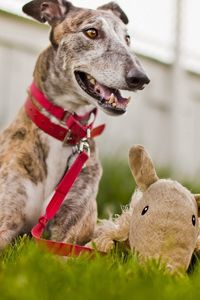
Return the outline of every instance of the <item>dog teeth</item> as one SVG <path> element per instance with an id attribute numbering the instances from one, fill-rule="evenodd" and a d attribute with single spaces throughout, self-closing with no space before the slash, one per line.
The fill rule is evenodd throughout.
<path id="1" fill-rule="evenodd" d="M 108 101 L 109 104 L 113 104 L 111 103 L 115 102 L 115 97 L 113 93 L 112 93 Z"/>
<path id="2" fill-rule="evenodd" d="M 95 85 L 96 83 L 95 79 L 93 78 L 91 78 L 90 81 L 91 84 Z"/>
<path id="3" fill-rule="evenodd" d="M 96 83 L 96 81 L 91 75 L 87 74 L 87 78 L 90 82 L 91 84 L 95 85 Z"/>
<path id="4" fill-rule="evenodd" d="M 112 93 L 110 97 L 107 101 L 107 103 L 108 103 L 114 107 L 118 106 L 117 105 L 116 100 L 117 102 L 117 100 L 114 94 Z"/>
<path id="5" fill-rule="evenodd" d="M 95 85 L 96 83 L 96 81 L 92 76 L 88 75 L 87 74 L 87 78 L 91 84 Z"/>
<path id="6" fill-rule="evenodd" d="M 129 103 L 131 99 L 131 96 L 130 95 L 127 99 Z"/>

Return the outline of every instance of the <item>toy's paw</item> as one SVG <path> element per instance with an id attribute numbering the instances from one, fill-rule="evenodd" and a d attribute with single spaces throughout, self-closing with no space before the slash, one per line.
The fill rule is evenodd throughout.
<path id="1" fill-rule="evenodd" d="M 99 251 L 101 252 L 105 252 L 106 253 L 110 251 L 114 248 L 114 243 L 112 239 L 111 241 L 111 239 L 104 236 L 100 237 L 97 238 L 90 242 L 85 246 L 89 247 L 94 248 Z"/>
<path id="2" fill-rule="evenodd" d="M 108 238 L 103 238 L 101 239 L 102 238 L 98 239 L 95 243 L 98 250 L 102 252 L 106 252 L 106 253 L 110 251 L 114 248 L 114 244 L 113 240 L 112 240 Z"/>
<path id="3" fill-rule="evenodd" d="M 93 241 L 91 241 L 84 245 L 85 247 L 94 249 L 95 247 L 95 245 Z"/>

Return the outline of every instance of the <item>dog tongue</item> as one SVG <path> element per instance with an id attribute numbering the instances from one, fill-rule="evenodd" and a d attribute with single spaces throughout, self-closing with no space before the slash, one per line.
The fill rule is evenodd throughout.
<path id="1" fill-rule="evenodd" d="M 96 93 L 100 94 L 101 98 L 106 100 L 107 101 L 112 101 L 108 103 L 114 103 L 115 101 L 116 106 L 120 108 L 123 108 L 127 106 L 130 99 L 124 98 L 121 95 L 119 90 L 113 89 L 103 85 L 97 82 L 95 83 L 94 89 Z"/>
<path id="2" fill-rule="evenodd" d="M 98 94 L 100 94 L 103 99 L 108 100 L 109 100 L 112 93 L 114 93 L 114 90 L 109 88 L 105 86 L 100 84 L 101 83 L 96 83 L 94 89 Z"/>

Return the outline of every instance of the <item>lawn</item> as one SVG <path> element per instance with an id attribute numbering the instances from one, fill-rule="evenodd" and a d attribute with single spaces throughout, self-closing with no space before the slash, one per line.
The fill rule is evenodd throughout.
<path id="1" fill-rule="evenodd" d="M 84 299 L 88 300 L 109 299 L 145 299 L 149 298 L 154 299 L 179 299 L 183 300 L 196 299 L 200 298 L 200 265 L 197 258 L 195 265 L 188 274 L 177 276 L 166 273 L 165 269 L 157 263 L 151 262 L 144 266 L 140 266 L 137 261 L 137 258 L 130 254 L 126 256 L 119 252 L 102 257 L 97 254 L 93 259 L 86 256 L 77 258 L 65 259 L 54 256 L 38 248 L 30 238 L 24 236 L 16 241 L 16 243 L 6 249 L 0 256 L 0 300 L 9 299 L 25 300 L 48 299 Z M 98 199 L 100 215 L 105 216 L 108 209 L 116 212 L 120 212 L 120 203 L 126 204 L 132 193 L 134 186 L 131 175 L 126 164 L 121 163 L 119 173 L 119 168 L 110 162 L 105 162 L 104 174 Z"/>
<path id="2" fill-rule="evenodd" d="M 146 299 L 150 297 L 153 299 L 198 299 L 200 296 L 200 265 L 197 263 L 193 272 L 182 276 L 173 276 L 165 272 L 164 269 L 157 264 L 152 262 L 143 267 L 138 264 L 136 258 L 131 255 L 127 258 L 114 253 L 104 257 L 97 256 L 93 259 L 86 257 L 73 258 L 66 260 L 49 254 L 37 248 L 35 244 L 27 238 L 22 238 L 13 246 L 7 249 L 1 256 L 0 271 L 0 299 L 20 299 L 18 300 L 47 299 L 84 299 L 88 300 L 92 299 Z"/>

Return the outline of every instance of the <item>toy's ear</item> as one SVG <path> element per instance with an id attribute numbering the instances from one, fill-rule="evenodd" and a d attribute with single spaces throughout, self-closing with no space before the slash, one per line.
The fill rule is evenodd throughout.
<path id="1" fill-rule="evenodd" d="M 147 152 L 145 151 L 144 147 L 140 145 L 136 145 L 131 148 L 129 152 L 129 165 L 134 178 L 139 189 L 144 192 L 148 187 L 159 179 L 157 175 L 151 158 Z"/>
<path id="2" fill-rule="evenodd" d="M 48 22 L 51 26 L 56 24 L 57 23 L 62 21 L 70 10 L 74 7 L 73 6 L 70 2 L 63 0 L 34 0 L 24 5 L 22 9 L 24 13 L 30 16 L 38 21 L 43 23 Z"/>
<path id="3" fill-rule="evenodd" d="M 128 24 L 129 22 L 128 18 L 127 16 L 118 4 L 114 2 L 110 2 L 106 4 L 97 8 L 99 10 L 109 10 L 113 13 L 123 21 L 123 23 Z"/>
<path id="4" fill-rule="evenodd" d="M 197 203 L 198 209 L 198 214 L 200 218 L 200 194 L 194 194 L 194 197 Z"/>

